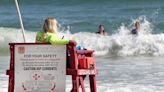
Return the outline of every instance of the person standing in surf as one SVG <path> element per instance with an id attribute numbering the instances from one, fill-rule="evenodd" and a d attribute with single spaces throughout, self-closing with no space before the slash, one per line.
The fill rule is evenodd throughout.
<path id="1" fill-rule="evenodd" d="M 54 18 L 48 17 L 50 18 L 47 18 L 44 22 L 43 28 L 43 32 L 37 32 L 36 37 L 36 42 L 38 43 L 42 42 L 51 43 L 53 45 L 64 45 L 70 43 L 75 43 L 75 44 L 77 43 L 73 40 L 63 39 L 58 38 L 57 34 L 58 36 L 57 26 L 58 28 L 58 23 L 56 19 Z"/>
<path id="2" fill-rule="evenodd" d="M 136 21 L 134 25 L 135 27 L 131 32 L 131 34 L 136 35 L 138 35 L 138 33 L 140 29 L 140 22 L 138 21 Z"/>
<path id="3" fill-rule="evenodd" d="M 99 25 L 99 29 L 98 32 L 95 33 L 105 36 L 107 36 L 108 35 L 106 31 L 105 33 L 105 30 L 104 25 Z"/>

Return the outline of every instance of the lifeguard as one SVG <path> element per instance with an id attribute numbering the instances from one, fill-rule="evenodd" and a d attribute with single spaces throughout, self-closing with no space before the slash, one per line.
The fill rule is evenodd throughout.
<path id="1" fill-rule="evenodd" d="M 58 32 L 57 29 L 58 25 L 57 27 L 58 23 L 57 20 L 54 18 L 47 18 L 44 23 L 43 26 L 43 32 L 37 32 L 36 37 L 36 42 L 39 43 L 43 42 L 50 43 L 53 45 L 64 45 L 69 43 L 69 42 L 73 43 L 71 42 L 75 43 L 75 41 L 66 39 L 61 39 L 57 37 Z"/>

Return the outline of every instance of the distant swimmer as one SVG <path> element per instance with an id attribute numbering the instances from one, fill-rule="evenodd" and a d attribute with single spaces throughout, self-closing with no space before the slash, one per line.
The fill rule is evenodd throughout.
<path id="1" fill-rule="evenodd" d="M 136 21 L 134 25 L 135 27 L 131 32 L 131 34 L 136 35 L 138 34 L 140 27 L 140 22 L 138 21 Z"/>
<path id="2" fill-rule="evenodd" d="M 56 19 L 54 18 L 47 18 L 44 22 L 43 28 L 43 32 L 37 32 L 36 37 L 36 42 L 38 43 L 42 42 L 51 43 L 53 45 L 62 45 L 70 43 L 75 43 L 75 44 L 77 43 L 73 40 L 63 39 L 58 38 L 57 34 L 58 36 L 57 26 L 58 28 L 58 23 Z"/>
<path id="3" fill-rule="evenodd" d="M 98 32 L 95 33 L 105 36 L 107 36 L 108 35 L 106 31 L 105 33 L 105 30 L 104 25 L 99 25 L 99 29 Z"/>

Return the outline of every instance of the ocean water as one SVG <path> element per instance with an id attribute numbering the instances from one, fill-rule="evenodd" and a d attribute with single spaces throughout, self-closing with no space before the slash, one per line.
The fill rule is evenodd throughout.
<path id="1" fill-rule="evenodd" d="M 164 32 L 164 1 L 162 0 L 98 0 L 18 0 L 19 2 L 24 24 L 27 42 L 35 42 L 35 35 L 37 31 L 42 31 L 42 27 L 44 19 L 48 17 L 55 17 L 59 21 L 60 25 L 59 31 L 60 35 L 65 35 L 66 38 L 76 40 L 78 44 L 86 48 L 95 50 L 94 54 L 96 58 L 97 64 L 97 68 L 99 69 L 99 73 L 97 77 L 97 86 L 98 92 L 164 92 Z M 14 1 L 10 0 L 1 0 L 0 3 L 0 92 L 7 92 L 8 82 L 8 77 L 5 73 L 8 68 L 9 64 L 9 48 L 8 43 L 15 42 L 23 42 L 19 21 L 17 15 Z M 134 28 L 133 23 L 138 20 L 141 22 L 141 29 L 138 36 L 134 36 L 129 33 Z M 104 24 L 106 32 L 110 35 L 106 36 L 101 36 L 94 33 L 98 30 L 99 24 Z M 67 78 L 66 91 L 68 92 L 71 88 L 71 79 L 68 75 Z M 89 92 L 89 86 L 87 80 L 86 83 L 87 92 Z"/>

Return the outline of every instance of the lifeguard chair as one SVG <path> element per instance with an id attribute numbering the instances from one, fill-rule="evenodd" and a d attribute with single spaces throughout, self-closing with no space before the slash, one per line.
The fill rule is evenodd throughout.
<path id="1" fill-rule="evenodd" d="M 67 61 L 68 62 L 67 65 L 66 72 L 65 70 L 66 75 L 68 75 L 72 76 L 72 88 L 71 92 L 79 92 L 79 89 L 81 86 L 82 92 L 86 92 L 85 90 L 84 83 L 85 77 L 89 76 L 90 84 L 90 91 L 93 92 L 97 92 L 96 87 L 96 76 L 98 72 L 96 68 L 96 64 L 95 59 L 93 55 L 94 50 L 76 50 L 76 47 L 74 43 L 71 43 L 66 45 Z M 9 75 L 9 81 L 8 92 L 14 92 L 15 80 L 15 48 L 18 44 L 19 46 L 38 45 L 49 45 L 51 44 L 43 43 L 10 43 L 10 65 L 9 70 L 7 70 L 6 74 Z M 34 79 L 38 80 L 36 79 L 41 77 L 35 74 Z M 20 52 L 18 53 L 23 53 L 24 49 L 23 51 L 24 48 L 20 48 Z M 37 77 L 37 78 L 35 77 L 36 75 Z M 55 91 L 51 91 L 54 92 L 56 92 Z M 53 90 L 53 88 L 51 89 Z M 26 92 L 25 90 L 24 92 Z"/>

